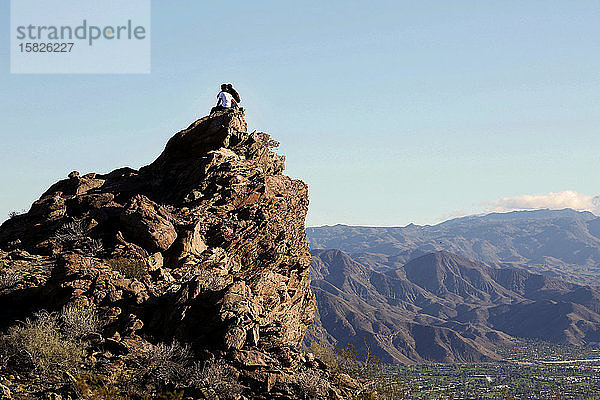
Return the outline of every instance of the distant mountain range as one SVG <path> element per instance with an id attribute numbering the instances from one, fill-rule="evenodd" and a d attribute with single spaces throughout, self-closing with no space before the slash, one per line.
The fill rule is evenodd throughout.
<path id="1" fill-rule="evenodd" d="M 340 225 L 306 228 L 311 249 L 338 249 L 347 252 L 354 258 L 376 269 L 395 268 L 418 256 L 437 251 L 445 250 L 478 262 L 498 266 L 513 265 L 533 272 L 555 277 L 576 283 L 583 283 L 600 286 L 600 218 L 589 212 L 580 212 L 569 209 L 552 210 L 521 211 L 506 213 L 494 213 L 483 216 L 473 216 L 454 219 L 432 226 L 428 225 L 422 226 L 411 224 L 404 227 L 363 227 Z"/>
<path id="2" fill-rule="evenodd" d="M 311 279 L 318 306 L 315 324 L 310 328 L 306 341 L 325 340 L 344 347 L 348 342 L 363 350 L 365 340 L 383 361 L 405 363 L 432 361 L 450 362 L 499 360 L 494 345 L 512 343 L 515 337 L 578 345 L 600 342 L 600 290 L 593 286 L 569 282 L 548 275 L 581 282 L 600 282 L 594 274 L 600 263 L 600 219 L 589 213 L 567 210 L 553 211 L 543 210 L 461 218 L 433 226 L 410 226 L 399 228 L 375 228 L 342 226 L 311 228 L 307 230 L 312 249 Z"/>

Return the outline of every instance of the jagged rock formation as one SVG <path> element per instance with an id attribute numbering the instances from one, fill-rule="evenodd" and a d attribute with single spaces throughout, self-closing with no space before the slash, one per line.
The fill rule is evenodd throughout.
<path id="1" fill-rule="evenodd" d="M 3 326 L 40 308 L 55 310 L 68 303 L 78 303 L 101 310 L 109 321 L 104 334 L 122 341 L 128 337 L 157 343 L 174 339 L 190 344 L 205 359 L 223 359 L 235 368 L 248 393 L 255 398 L 276 396 L 268 393 L 305 363 L 299 346 L 315 312 L 315 302 L 307 277 L 310 260 L 304 225 L 308 204 L 307 185 L 283 175 L 284 158 L 271 150 L 277 144 L 265 132 L 248 133 L 243 110 L 231 110 L 200 119 L 171 138 L 163 152 L 153 163 L 140 169 L 121 168 L 107 174 L 71 174 L 48 189 L 26 214 L 13 217 L 0 227 L 0 242 L 6 266 L 11 268 L 20 259 L 40 273 L 21 274 L 30 277 L 0 291 L 0 306 Z M 281 399 L 294 396 L 279 392 Z"/>

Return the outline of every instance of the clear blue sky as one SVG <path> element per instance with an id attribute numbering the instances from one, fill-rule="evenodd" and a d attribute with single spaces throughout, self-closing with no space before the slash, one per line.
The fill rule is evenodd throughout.
<path id="1" fill-rule="evenodd" d="M 9 55 L 9 1 L 0 2 L 4 34 L 0 43 L 0 108 L 2 139 L 0 150 L 0 222 L 11 211 L 25 209 L 51 184 L 73 170 L 103 172 L 125 165 L 137 168 L 154 160 L 172 134 L 208 112 L 221 82 L 233 82 L 242 96 L 250 129 L 264 130 L 281 142 L 280 153 L 287 155 L 287 174 L 308 182 L 311 200 L 308 226 L 327 224 L 398 225 L 435 222 L 456 215 L 480 212 L 500 198 L 571 190 L 583 195 L 596 195 L 600 190 L 596 175 L 600 168 L 600 2 L 596 0 L 558 1 L 295 1 L 152 1 L 152 73 L 147 75 L 11 75 Z"/>

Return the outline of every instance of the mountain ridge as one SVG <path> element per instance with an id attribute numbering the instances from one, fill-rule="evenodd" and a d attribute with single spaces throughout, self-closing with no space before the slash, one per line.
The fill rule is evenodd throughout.
<path id="1" fill-rule="evenodd" d="M 306 228 L 311 249 L 339 248 L 355 257 L 365 257 L 378 258 L 383 268 L 395 259 L 398 264 L 402 264 L 419 255 L 440 250 L 445 250 L 468 258 L 474 261 L 499 266 L 504 264 L 518 266 L 533 272 L 538 272 L 576 283 L 581 282 L 600 286 L 600 219 L 590 213 L 566 209 L 558 210 L 517 211 L 509 213 L 457 218 L 436 225 L 396 227 L 361 227 L 342 225 L 327 227 Z"/>
<path id="2" fill-rule="evenodd" d="M 598 341 L 600 292 L 592 287 L 577 285 L 546 276 L 511 267 L 495 267 L 475 262 L 446 251 L 425 254 L 400 266 L 383 270 L 362 264 L 337 248 L 310 250 L 313 257 L 310 276 L 319 311 L 314 325 L 310 327 L 305 342 L 323 339 L 343 347 L 347 342 L 364 351 L 361 341 L 367 340 L 373 352 L 387 362 L 411 363 L 426 362 L 492 361 L 502 359 L 494 350 L 496 345 L 512 343 L 521 338 L 579 345 Z"/>

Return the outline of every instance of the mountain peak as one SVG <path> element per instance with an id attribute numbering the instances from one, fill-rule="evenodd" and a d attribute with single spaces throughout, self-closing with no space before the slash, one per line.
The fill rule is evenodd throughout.
<path id="1" fill-rule="evenodd" d="M 248 132 L 243 110 L 227 110 L 199 119 L 170 139 L 161 155 L 151 164 L 140 169 L 120 168 L 106 174 L 72 174 L 50 187 L 32 206 L 29 212 L 11 219 L 0 226 L 0 247 L 15 254 L 35 253 L 45 259 L 43 277 L 22 283 L 35 286 L 36 298 L 14 300 L 20 292 L 3 293 L 0 309 L 12 313 L 2 321 L 22 320 L 29 315 L 27 310 L 44 308 L 54 310 L 73 303 L 85 304 L 101 313 L 119 312 L 105 333 L 150 346 L 175 339 L 190 344 L 207 359 L 237 360 L 234 367 L 244 385 L 262 391 L 273 383 L 273 374 L 284 381 L 287 373 L 301 367 L 300 344 L 315 312 L 314 299 L 307 276 L 310 260 L 304 227 L 308 204 L 307 184 L 283 175 L 285 158 L 271 150 L 278 145 L 267 133 Z M 143 328 L 143 339 L 135 332 Z M 248 357 L 261 362 L 256 366 Z M 130 321 L 139 321 L 132 329 Z"/>

